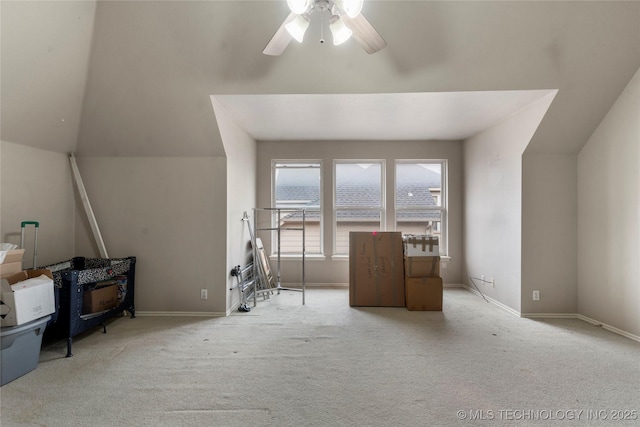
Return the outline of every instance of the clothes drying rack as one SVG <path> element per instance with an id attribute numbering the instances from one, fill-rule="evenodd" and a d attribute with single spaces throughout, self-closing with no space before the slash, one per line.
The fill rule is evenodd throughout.
<path id="1" fill-rule="evenodd" d="M 259 277 L 262 284 L 258 290 L 257 287 L 253 293 L 254 307 L 257 305 L 257 298 L 258 294 L 271 293 L 275 291 L 279 294 L 283 290 L 301 292 L 302 296 L 302 304 L 305 305 L 306 280 L 305 276 L 306 230 L 306 210 L 301 208 L 253 208 L 253 232 L 246 214 L 243 219 L 247 221 L 249 225 L 253 254 L 254 277 Z M 302 235 L 301 280 L 301 287 L 283 287 L 281 281 L 281 231 L 300 231 Z M 270 231 L 272 238 L 275 236 L 277 243 L 276 258 L 277 264 L 275 282 L 275 286 L 270 286 L 270 281 L 274 278 L 271 274 L 268 262 L 268 258 L 265 253 L 260 240 L 257 236 L 257 231 Z M 301 216 L 301 227 L 282 227 L 283 214 L 291 216 L 298 214 Z M 266 227 L 258 227 L 258 216 L 260 212 L 270 212 L 270 223 L 276 226 Z"/>

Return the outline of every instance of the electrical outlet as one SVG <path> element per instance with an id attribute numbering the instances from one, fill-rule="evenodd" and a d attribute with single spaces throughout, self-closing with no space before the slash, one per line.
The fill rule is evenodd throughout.
<path id="1" fill-rule="evenodd" d="M 489 280 L 491 287 L 495 287 L 495 285 L 494 278 L 490 278 Z"/>
<path id="2" fill-rule="evenodd" d="M 537 301 L 540 300 L 540 291 L 536 290 L 534 290 L 533 293 L 533 300 Z"/>
<path id="3" fill-rule="evenodd" d="M 206 300 L 208 297 L 208 293 L 207 289 L 201 289 L 201 299 Z"/>

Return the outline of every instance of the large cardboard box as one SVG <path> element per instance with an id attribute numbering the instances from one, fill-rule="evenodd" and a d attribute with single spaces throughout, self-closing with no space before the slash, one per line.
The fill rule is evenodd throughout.
<path id="1" fill-rule="evenodd" d="M 402 236 L 400 232 L 350 232 L 349 266 L 350 270 L 349 283 L 349 296 L 350 306 L 374 306 L 405 307 Z"/>
<path id="2" fill-rule="evenodd" d="M 440 256 L 438 236 L 425 235 L 403 235 L 404 254 L 408 256 Z"/>
<path id="3" fill-rule="evenodd" d="M 119 304 L 118 295 L 118 286 L 115 282 L 111 282 L 108 285 L 95 288 L 96 289 L 85 291 L 83 294 L 83 314 L 95 313 L 109 310 L 115 307 Z"/>
<path id="4" fill-rule="evenodd" d="M 26 270 L 1 279 L 0 323 L 3 327 L 20 325 L 43 317 L 55 312 L 55 302 L 52 273 L 48 270 Z"/>
<path id="5" fill-rule="evenodd" d="M 404 268 L 405 276 L 410 277 L 440 277 L 440 256 L 408 256 L 404 255 Z"/>
<path id="6" fill-rule="evenodd" d="M 442 278 L 436 277 L 419 277 L 421 278 L 405 277 L 406 308 L 411 311 L 442 311 L 443 303 L 443 283 Z"/>

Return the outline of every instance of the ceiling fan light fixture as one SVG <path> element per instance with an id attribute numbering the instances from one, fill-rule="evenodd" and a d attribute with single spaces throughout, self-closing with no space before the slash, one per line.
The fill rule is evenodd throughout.
<path id="1" fill-rule="evenodd" d="M 273 56 L 281 55 L 292 40 L 302 43 L 304 35 L 310 25 L 311 16 L 315 11 L 324 17 L 328 12 L 330 17 L 329 24 L 333 40 L 333 45 L 340 45 L 353 36 L 355 42 L 369 54 L 375 53 L 386 47 L 387 43 L 366 18 L 360 13 L 363 6 L 363 0 L 287 0 L 287 4 L 291 10 L 263 50 L 263 54 Z M 326 24 L 323 18 L 320 27 L 321 34 L 320 43 L 324 43 L 323 32 Z"/>
<path id="2" fill-rule="evenodd" d="M 309 26 L 309 18 L 304 15 L 299 15 L 285 26 L 286 29 L 293 38 L 299 42 L 303 41 L 304 34 Z"/>
<path id="3" fill-rule="evenodd" d="M 332 33 L 333 37 L 333 44 L 337 46 L 345 42 L 350 38 L 352 34 L 352 30 L 348 28 L 342 20 L 336 17 L 338 19 L 333 20 L 330 25 L 330 29 Z"/>
<path id="4" fill-rule="evenodd" d="M 299 15 L 300 15 L 308 11 L 312 3 L 312 0 L 287 0 L 288 7 L 289 7 L 291 11 Z"/>
<path id="5" fill-rule="evenodd" d="M 364 0 L 339 0 L 340 7 L 349 17 L 353 18 L 357 17 L 360 13 L 363 7 Z"/>

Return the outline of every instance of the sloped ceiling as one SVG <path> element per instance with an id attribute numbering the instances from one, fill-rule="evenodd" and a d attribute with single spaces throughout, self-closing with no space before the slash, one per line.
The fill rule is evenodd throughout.
<path id="1" fill-rule="evenodd" d="M 0 137 L 4 140 L 59 152 L 75 151 L 77 142 L 90 55 L 96 5 L 94 1 L 59 2 L 0 1 L 0 66 L 1 125 Z"/>
<path id="2" fill-rule="evenodd" d="M 320 34 L 317 22 L 312 25 L 303 44 L 292 43 L 281 57 L 264 56 L 262 50 L 287 13 L 285 1 L 98 1 L 86 85 L 80 76 L 72 90 L 26 90 L 23 102 L 5 103 L 4 94 L 18 88 L 56 88 L 69 77 L 54 70 L 65 63 L 71 74 L 82 74 L 82 48 L 73 54 L 64 49 L 70 43 L 53 39 L 33 17 L 41 7 L 74 9 L 67 5 L 86 2 L 26 2 L 30 6 L 8 7 L 2 2 L 2 41 L 3 139 L 63 151 L 76 151 L 80 155 L 115 156 L 176 156 L 225 155 L 211 106 L 210 95 L 383 94 L 540 90 L 559 89 L 556 97 L 528 149 L 541 152 L 576 152 L 586 141 L 640 65 L 640 2 L 497 2 L 367 1 L 363 13 L 389 43 L 385 50 L 370 56 L 352 41 L 338 47 L 317 43 Z M 61 107 L 77 102 L 78 89 L 83 93 L 82 110 L 64 120 L 79 123 L 78 130 L 58 137 Z M 78 11 L 68 11 L 65 19 L 49 21 L 62 34 L 91 38 L 68 24 Z M 4 28 L 8 22 L 23 22 L 34 43 L 23 45 L 14 27 Z M 39 61 L 40 71 L 34 74 L 29 68 L 46 51 L 53 63 Z M 23 54 L 22 60 L 4 57 L 5 49 Z"/>

